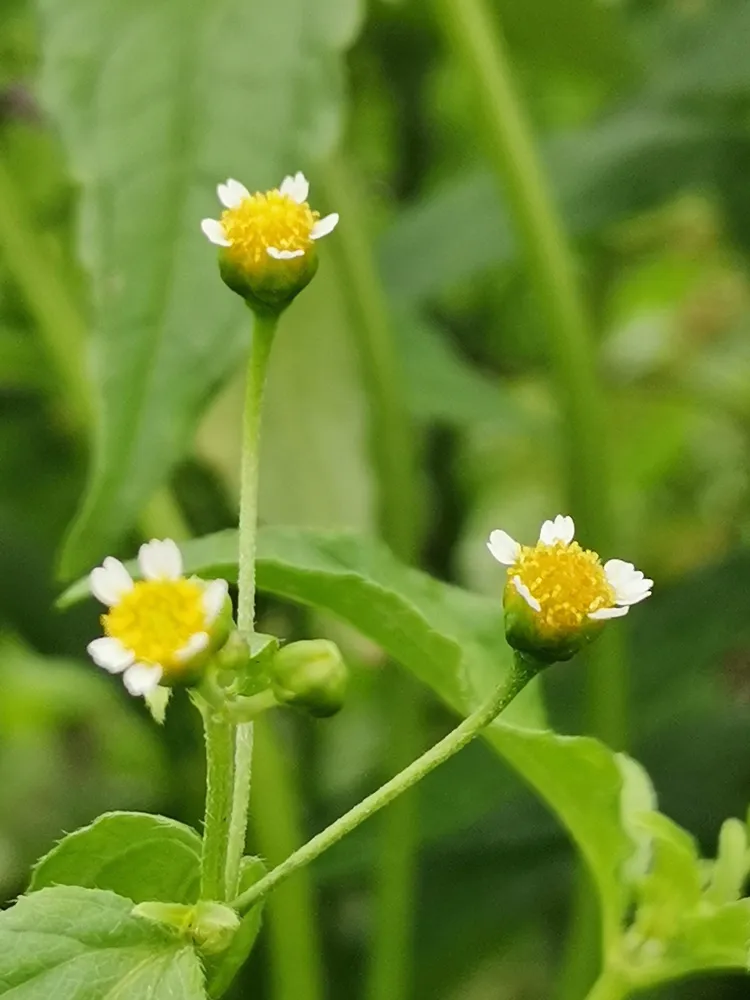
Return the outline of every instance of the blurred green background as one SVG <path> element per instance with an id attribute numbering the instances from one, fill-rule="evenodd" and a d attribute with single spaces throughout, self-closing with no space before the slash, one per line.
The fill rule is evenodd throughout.
<path id="1" fill-rule="evenodd" d="M 312 141 L 288 138 L 307 127 L 304 79 L 287 94 L 284 74 L 313 56 L 285 49 L 291 8 L 246 0 L 269 58 L 261 67 L 251 38 L 204 36 L 230 64 L 234 48 L 244 75 L 219 80 L 204 65 L 161 80 L 157 42 L 127 35 L 147 4 L 0 0 L 0 895 L 8 901 L 24 889 L 30 864 L 62 835 L 113 807 L 157 811 L 200 826 L 204 758 L 197 714 L 176 698 L 163 731 L 83 654 L 98 627 L 93 606 L 55 612 L 60 548 L 86 488 L 92 432 L 99 445 L 118 419 L 105 407 L 141 405 L 117 380 L 127 367 L 129 338 L 149 338 L 149 304 L 171 280 L 164 265 L 189 245 L 189 265 L 230 309 L 193 211 L 177 235 L 153 233 L 173 211 L 169 198 L 127 183 L 141 157 L 148 171 L 187 174 L 207 215 L 214 184 L 231 171 L 254 190 L 303 165 L 312 178 L 312 205 L 349 214 L 376 266 L 376 292 L 394 338 L 418 472 L 401 500 L 413 515 L 412 560 L 442 579 L 500 598 L 502 577 L 483 545 L 490 528 L 501 527 L 530 542 L 543 519 L 566 508 L 563 436 L 542 315 L 501 189 L 487 163 L 470 82 L 430 4 L 376 0 L 330 34 L 331 115 L 318 113 Z M 653 597 L 623 628 L 629 665 L 627 747 L 654 779 L 663 811 L 692 831 L 710 854 L 722 819 L 746 813 L 750 786 L 750 11 L 747 0 L 496 0 L 523 100 L 534 125 L 552 192 L 576 251 L 577 273 L 594 315 L 598 371 L 605 396 L 618 550 L 658 582 Z M 368 824 L 316 863 L 291 912 L 312 893 L 316 925 L 289 930 L 303 974 L 279 969 L 279 942 L 266 932 L 232 995 L 277 1000 L 366 997 L 370 1000 L 567 1000 L 564 974 L 575 860 L 562 830 L 496 755 L 477 743 L 422 783 L 384 858 L 379 822 Z M 355 327 L 362 318 L 346 293 L 351 265 L 330 240 L 316 280 L 284 318 L 273 359 L 264 423 L 261 521 L 378 533 L 378 465 L 371 438 L 374 391 Z M 199 535 L 235 524 L 243 334 L 225 334 L 222 356 L 207 374 L 193 357 L 163 383 L 189 396 L 146 416 L 139 461 L 112 450 L 144 494 L 98 493 L 99 510 L 68 540 L 66 569 L 76 576 L 109 550 L 128 556 L 152 524 Z M 267 599 L 261 602 L 261 628 L 290 638 L 324 632 L 339 641 L 353 667 L 352 695 L 340 717 L 323 723 L 288 714 L 273 721 L 278 738 L 266 759 L 283 768 L 301 831 L 314 832 L 446 730 L 451 718 L 430 694 L 397 677 L 378 651 L 336 623 Z M 166 152 L 116 110 L 131 106 L 148 114 L 168 92 L 205 87 L 216 121 L 218 150 L 207 160 L 177 129 Z M 404 877 L 401 986 L 373 986 L 377 873 L 390 865 Z M 571 664 L 544 678 L 550 719 L 561 733 L 587 731 L 583 671 Z M 129 281 L 122 215 L 138 205 L 128 251 L 139 244 L 154 287 L 127 284 L 128 314 L 108 341 L 99 309 L 114 283 Z M 659 996 L 723 999 L 748 995 L 744 980 L 718 978 L 664 989 Z M 278 780 L 260 773 L 258 815 L 279 815 Z M 274 833 L 257 820 L 254 847 L 272 855 Z M 112 209 L 102 176 L 133 200 Z M 222 176 L 220 135 L 237 133 Z M 304 13 L 293 25 L 315 38 L 315 15 Z M 218 101 L 219 83 L 233 94 L 228 105 Z"/>

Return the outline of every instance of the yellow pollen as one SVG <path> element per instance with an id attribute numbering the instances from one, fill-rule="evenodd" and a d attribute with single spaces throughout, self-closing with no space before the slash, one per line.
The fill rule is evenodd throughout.
<path id="1" fill-rule="evenodd" d="M 258 265 L 268 261 L 267 247 L 274 247 L 280 250 L 308 250 L 312 243 L 311 236 L 312 228 L 320 216 L 318 212 L 312 211 L 307 203 L 300 204 L 275 189 L 266 193 L 257 193 L 245 199 L 235 208 L 227 209 L 222 213 L 221 222 L 226 238 L 231 245 L 227 251 L 241 266 Z"/>
<path id="2" fill-rule="evenodd" d="M 615 606 L 615 594 L 606 577 L 598 555 L 592 551 L 584 549 L 575 541 L 567 545 L 557 542 L 551 545 L 540 543 L 532 547 L 523 545 L 517 562 L 508 570 L 509 580 L 517 576 L 541 605 L 538 620 L 539 628 L 550 637 L 562 636 L 578 629 L 592 611 Z"/>
<path id="3" fill-rule="evenodd" d="M 205 613 L 202 600 L 204 591 L 200 583 L 187 579 L 171 580 L 149 580 L 137 582 L 107 614 L 102 615 L 101 622 L 106 635 L 117 639 L 135 655 L 137 661 L 150 664 L 160 664 L 166 672 L 180 666 L 176 655 L 194 634 L 205 630 Z"/>

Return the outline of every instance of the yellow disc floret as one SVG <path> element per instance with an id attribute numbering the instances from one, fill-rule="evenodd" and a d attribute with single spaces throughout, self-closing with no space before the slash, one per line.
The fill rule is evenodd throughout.
<path id="1" fill-rule="evenodd" d="M 600 609 L 615 606 L 615 595 L 606 577 L 598 555 L 590 550 L 585 550 L 574 541 L 567 545 L 561 542 L 550 544 L 539 543 L 535 546 L 522 546 L 517 561 L 508 571 L 509 580 L 517 576 L 542 607 L 536 617 L 538 631 L 548 639 L 562 637 L 579 629 L 586 621 L 589 614 Z"/>
<path id="2" fill-rule="evenodd" d="M 132 651 L 137 661 L 148 664 L 159 664 L 166 674 L 181 666 L 178 654 L 192 636 L 205 630 L 206 617 L 203 602 L 204 588 L 199 581 L 181 578 L 138 581 L 107 614 L 102 615 L 101 622 L 106 635 L 119 640 L 125 648 Z"/>
<path id="3" fill-rule="evenodd" d="M 227 254 L 237 265 L 245 267 L 263 265 L 267 260 L 269 247 L 284 251 L 308 251 L 312 244 L 311 234 L 314 224 L 320 218 L 319 213 L 312 210 L 306 202 L 300 204 L 275 188 L 267 193 L 256 193 L 242 200 L 236 207 L 224 210 L 221 217 L 221 224 L 228 243 Z"/>

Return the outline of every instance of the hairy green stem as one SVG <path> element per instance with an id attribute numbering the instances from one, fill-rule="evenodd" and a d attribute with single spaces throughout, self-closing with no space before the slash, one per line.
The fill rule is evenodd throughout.
<path id="1" fill-rule="evenodd" d="M 247 372 L 244 415 L 240 491 L 238 596 L 238 628 L 246 638 L 253 634 L 255 615 L 255 567 L 258 503 L 260 430 L 264 389 L 269 356 L 278 320 L 278 316 L 256 315 L 254 319 L 251 346 Z"/>
<path id="2" fill-rule="evenodd" d="M 253 753 L 253 722 L 243 722 L 234 726 L 234 778 L 226 857 L 225 880 L 227 898 L 233 898 L 238 891 L 241 862 L 245 849 Z"/>
<path id="3" fill-rule="evenodd" d="M 360 371 L 367 396 L 371 454 L 377 476 L 380 535 L 403 561 L 412 562 L 418 544 L 418 490 L 413 428 L 409 418 L 404 384 L 388 302 L 378 273 L 367 228 L 367 216 L 348 162 L 341 156 L 330 159 L 324 178 L 331 202 L 342 214 L 334 247 L 352 319 L 352 331 L 360 360 Z M 418 800 L 415 792 L 401 797 L 383 817 L 379 841 L 373 942 L 365 994 L 368 1000 L 405 1000 L 410 994 L 414 900 L 419 844 Z M 386 677 L 394 710 L 391 714 L 386 766 L 392 775 L 406 767 L 422 747 L 422 691 L 394 670 Z"/>
<path id="4" fill-rule="evenodd" d="M 263 396 L 270 352 L 279 316 L 254 315 L 251 345 L 247 369 L 242 445 L 238 552 L 238 629 L 249 640 L 254 632 L 255 618 L 255 561 L 256 551 L 261 423 Z M 251 780 L 253 737 L 253 722 L 234 724 L 225 715 L 222 724 L 230 735 L 232 756 L 229 772 L 232 776 L 223 870 L 224 899 L 237 893 L 241 861 L 245 848 Z M 207 813 L 206 830 L 209 824 Z"/>
<path id="5" fill-rule="evenodd" d="M 438 766 L 458 752 L 498 716 L 526 685 L 536 672 L 532 666 L 518 657 L 506 679 L 483 704 L 450 733 L 410 765 L 309 841 L 257 883 L 233 901 L 232 905 L 242 913 L 295 872 L 309 864 L 366 820 L 413 786 Z"/>
<path id="6" fill-rule="evenodd" d="M 203 711 L 206 749 L 206 798 L 202 858 L 200 895 L 202 899 L 222 901 L 227 899 L 226 877 L 227 851 L 232 803 L 234 771 L 234 728 L 210 706 L 206 706 Z"/>
<path id="7" fill-rule="evenodd" d="M 268 940 L 272 986 L 271 994 L 275 1000 L 321 1000 L 325 994 L 318 925 L 312 881 L 308 871 L 301 870 L 275 893 L 267 912 Z M 265 717 L 256 721 L 257 760 L 254 774 L 252 821 L 257 849 L 270 865 L 277 864 L 300 847 L 304 839 L 299 796 L 292 769 L 270 718 Z"/>

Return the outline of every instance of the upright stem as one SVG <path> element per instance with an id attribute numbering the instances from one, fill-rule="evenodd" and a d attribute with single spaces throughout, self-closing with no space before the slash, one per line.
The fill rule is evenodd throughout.
<path id="1" fill-rule="evenodd" d="M 245 844 L 252 755 L 252 722 L 237 726 L 209 708 L 204 711 L 207 755 L 207 783 L 203 849 L 203 869 L 201 896 L 205 899 L 224 900 L 236 893 L 241 860 Z M 248 639 L 254 631 L 255 605 L 255 556 L 256 548 L 261 410 L 267 365 L 278 317 L 255 317 L 248 365 L 243 430 L 239 530 L 238 627 Z"/>
<path id="2" fill-rule="evenodd" d="M 254 725 L 251 721 L 235 725 L 234 740 L 234 776 L 226 858 L 225 878 L 227 897 L 231 899 L 238 892 L 240 869 L 246 841 L 247 819 L 252 769 L 254 734 Z"/>
<path id="3" fill-rule="evenodd" d="M 450 733 L 405 769 L 312 839 L 235 900 L 231 904 L 242 913 L 295 872 L 310 863 L 371 816 L 409 789 L 442 763 L 457 753 L 500 714 L 536 673 L 532 666 L 518 657 L 506 679 L 485 702 Z"/>
<path id="4" fill-rule="evenodd" d="M 202 868 L 200 894 L 202 899 L 221 901 L 227 900 L 226 874 L 227 850 L 232 804 L 232 794 L 234 774 L 234 728 L 214 712 L 212 706 L 206 706 L 203 710 L 206 750 L 206 798 L 202 858 Z"/>
<path id="5" fill-rule="evenodd" d="M 264 387 L 269 356 L 278 320 L 277 316 L 259 315 L 254 318 L 251 349 L 248 363 L 243 424 L 243 436 L 240 489 L 238 601 L 238 628 L 247 638 L 253 634 L 255 615 L 255 567 L 258 503 L 260 430 Z"/>
<path id="6" fill-rule="evenodd" d="M 408 563 L 414 558 L 418 532 L 417 482 L 414 439 L 389 309 L 368 236 L 366 215 L 347 161 L 342 156 L 331 158 L 324 176 L 330 199 L 340 211 L 341 219 L 334 248 L 349 301 L 353 336 L 360 358 L 360 368 L 368 400 L 371 453 L 377 476 L 380 534 L 398 557 Z M 414 901 L 419 845 L 418 799 L 415 792 L 400 798 L 382 818 L 379 840 L 373 941 L 365 993 L 367 1000 L 405 1000 L 410 995 Z M 385 681 L 395 710 L 390 714 L 387 761 L 388 773 L 396 774 L 409 764 L 422 747 L 422 691 L 394 670 L 389 671 Z"/>
<path id="7" fill-rule="evenodd" d="M 238 579 L 238 629 L 249 640 L 254 632 L 255 620 L 255 571 L 262 406 L 269 357 L 278 319 L 278 315 L 255 315 L 247 371 L 243 428 L 240 489 Z M 233 731 L 234 752 L 232 797 L 225 864 L 225 886 L 230 897 L 236 893 L 242 856 L 245 848 L 252 767 L 253 723 L 249 722 L 233 726 L 227 722 Z"/>

